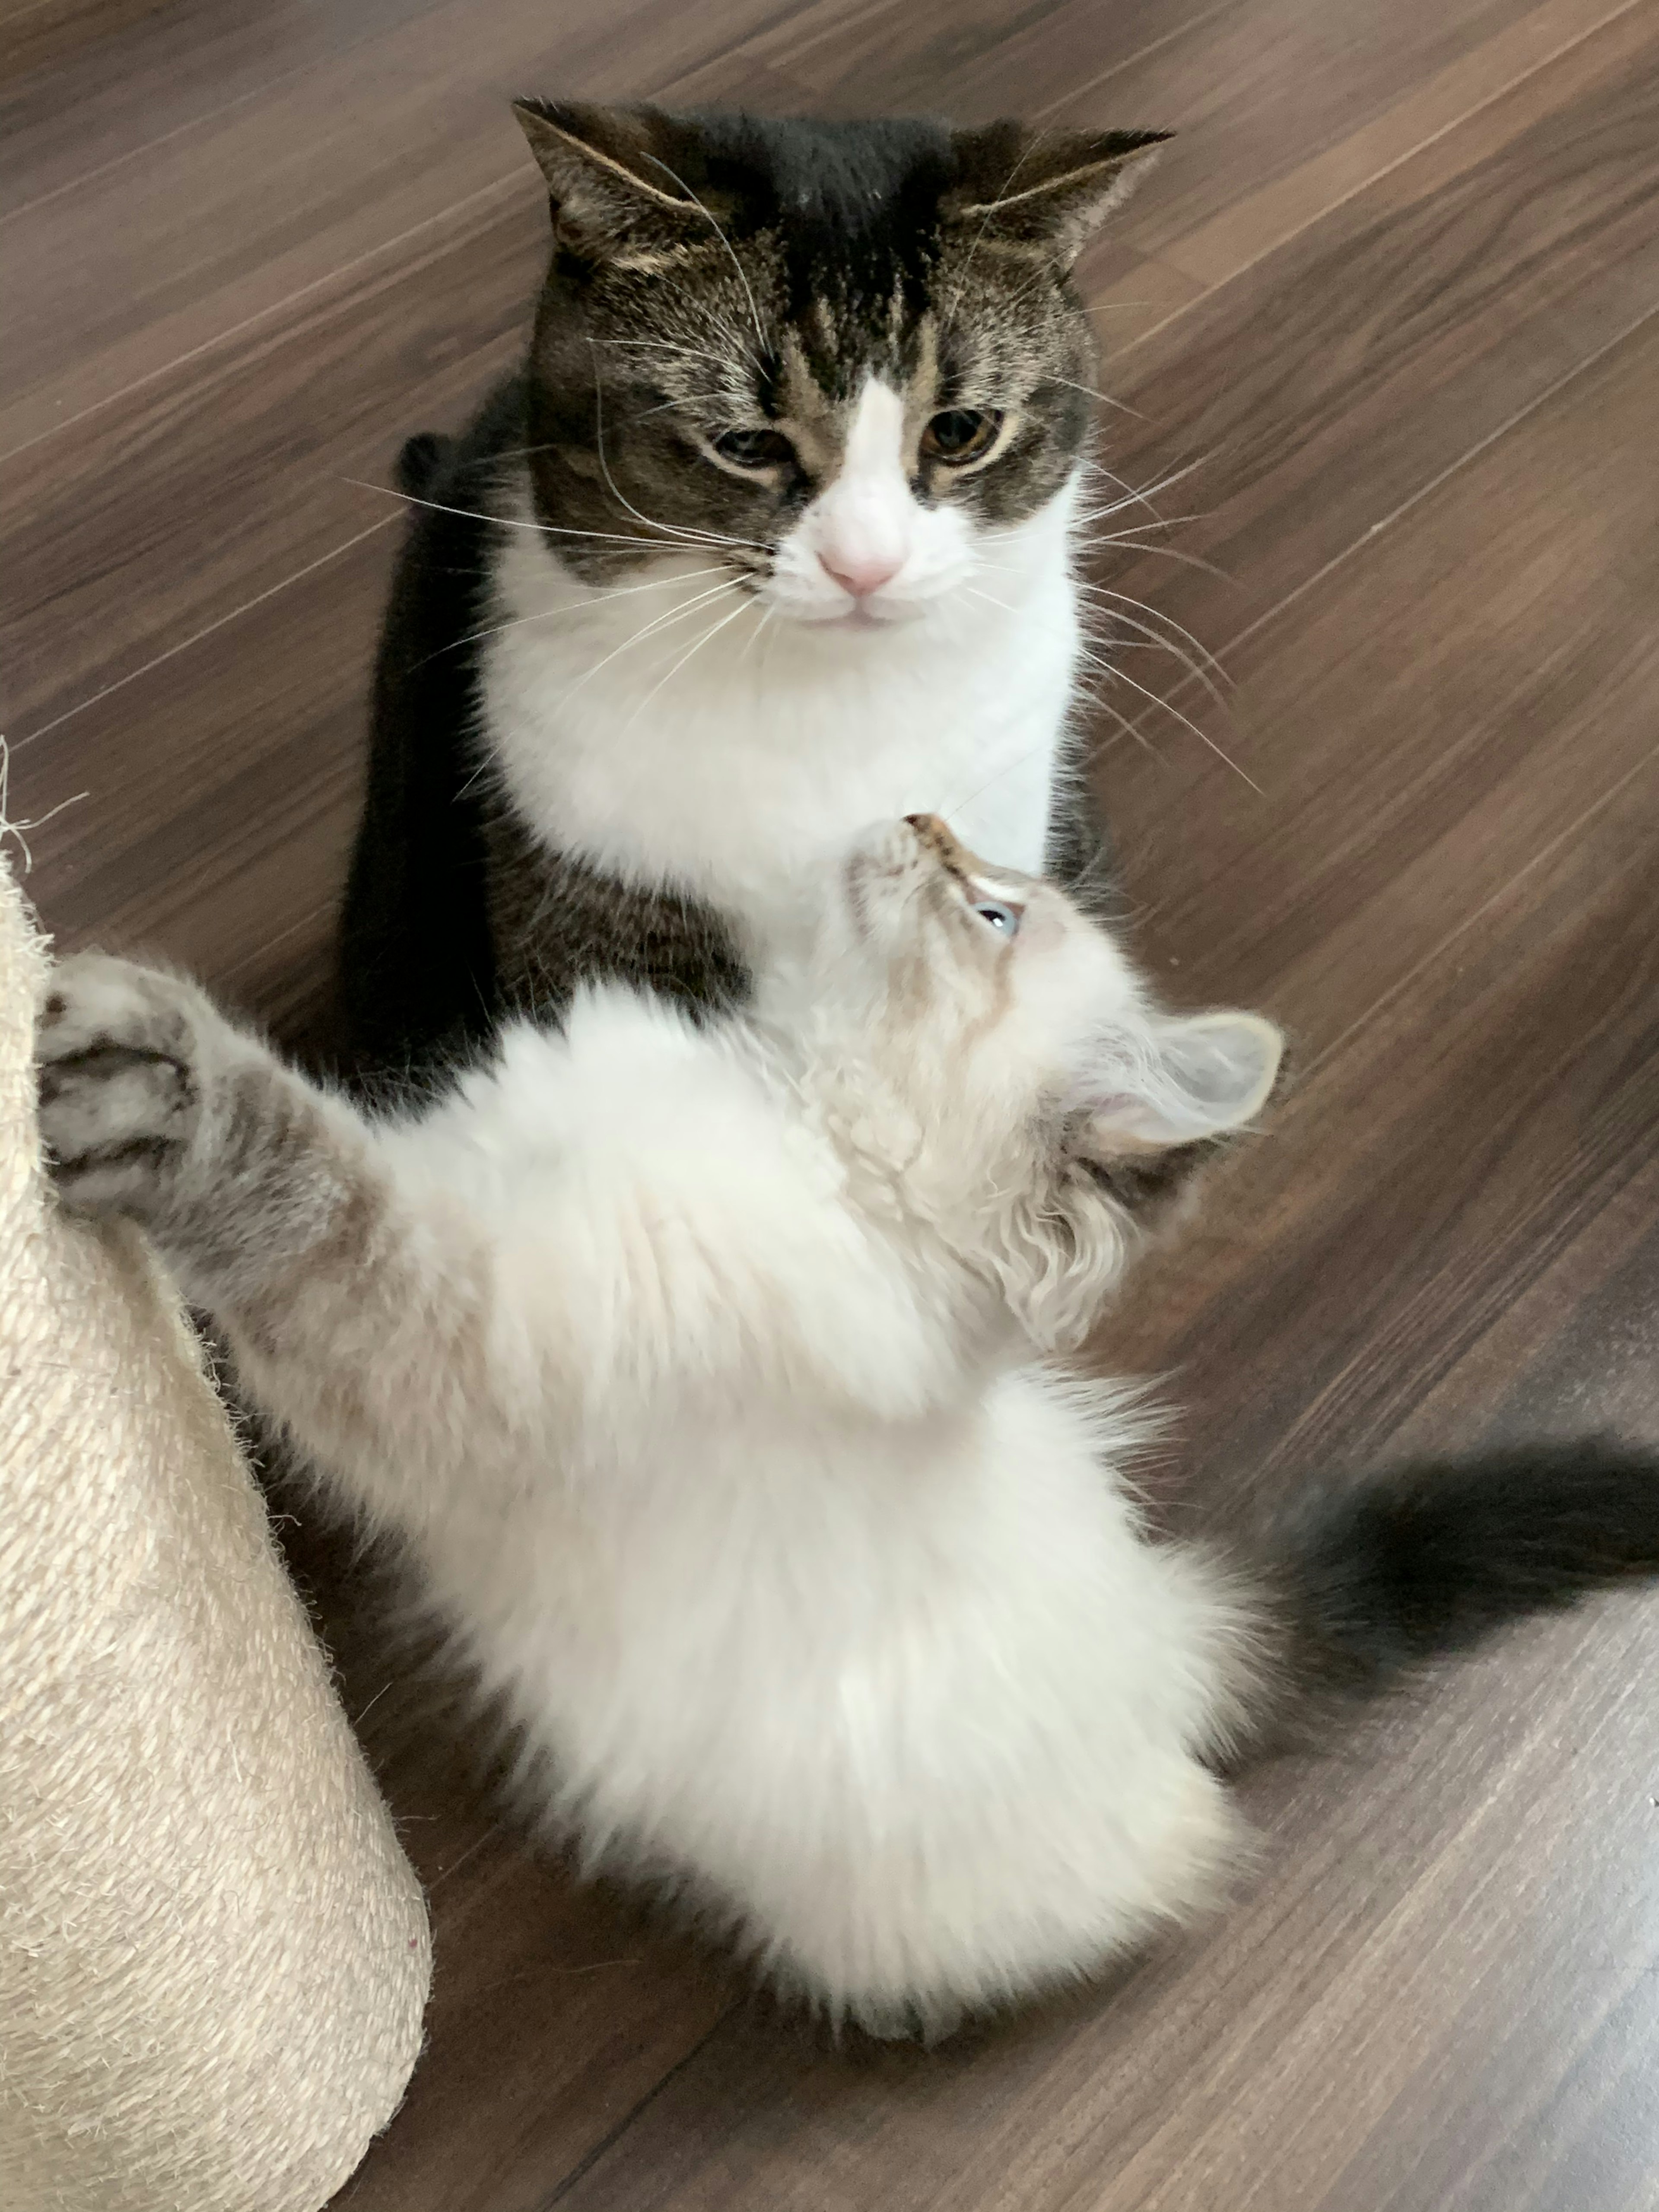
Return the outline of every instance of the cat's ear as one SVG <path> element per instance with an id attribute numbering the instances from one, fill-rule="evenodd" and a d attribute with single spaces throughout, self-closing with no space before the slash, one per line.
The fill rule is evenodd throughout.
<path id="1" fill-rule="evenodd" d="M 1081 1185 L 1106 1198 L 1143 1233 L 1153 1233 L 1181 1212 L 1198 1177 L 1233 1135 L 1255 1120 L 1279 1085 L 1285 1042 L 1276 1026 L 1260 1017 L 1238 1011 L 1185 1018 L 1152 1018 L 1145 1034 L 1121 1052 L 1114 1052 L 1073 1103 L 1065 1144 L 1075 1166 L 1084 1170 Z"/>
<path id="2" fill-rule="evenodd" d="M 1008 1240 L 1023 1264 L 1009 1270 L 1009 1303 L 1037 1343 L 1057 1352 L 1075 1348 L 1096 1321 L 1121 1276 L 1136 1235 L 1152 1234 L 1178 1213 L 1201 1170 L 1234 1133 L 1255 1120 L 1277 1086 L 1284 1047 L 1281 1034 L 1270 1022 L 1248 1012 L 1223 1012 L 1193 1017 L 1141 1016 L 1130 1029 L 1103 1040 L 1096 1066 L 1079 1080 L 1066 1105 L 1055 1175 L 1037 1179 L 1016 1199 L 1018 1232 Z"/>
<path id="3" fill-rule="evenodd" d="M 586 260 L 649 264 L 653 257 L 719 221 L 723 210 L 684 180 L 689 145 L 684 127 L 650 108 L 609 108 L 586 103 L 526 100 L 514 102 L 514 112 L 547 183 L 556 234 L 562 244 Z"/>
<path id="4" fill-rule="evenodd" d="M 1045 252 L 1068 268 L 1105 219 L 1145 178 L 1171 133 L 1161 131 L 1047 132 L 1006 123 L 955 134 L 957 185 L 945 204 L 946 219 L 982 241 Z"/>
<path id="5" fill-rule="evenodd" d="M 1109 1061 L 1082 1100 L 1074 1122 L 1079 1146 L 1099 1161 L 1147 1157 L 1190 1146 L 1205 1146 L 1247 1127 L 1264 1108 L 1278 1081 L 1285 1045 L 1281 1032 L 1264 1018 L 1243 1012 L 1224 1011 L 1194 1017 L 1152 1017 L 1137 1049 Z"/>

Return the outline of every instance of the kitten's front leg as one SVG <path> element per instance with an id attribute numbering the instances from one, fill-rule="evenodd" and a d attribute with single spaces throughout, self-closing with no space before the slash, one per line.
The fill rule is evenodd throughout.
<path id="1" fill-rule="evenodd" d="M 227 1328 L 242 1377 L 261 1404 L 289 1425 L 358 1505 L 409 1524 L 424 1517 L 422 1497 L 447 1471 L 445 1437 L 468 1432 L 486 1448 L 490 1422 L 457 1423 L 442 1395 L 480 1378 L 446 1356 L 469 1329 L 477 1341 L 479 1270 L 466 1264 L 465 1224 L 419 1219 L 377 1158 L 372 1132 L 350 1109 L 286 1068 L 263 1042 L 231 1025 L 196 986 L 176 975 L 91 954 L 63 963 L 42 1006 L 36 1032 L 41 1129 L 63 1203 L 84 1214 L 126 1216 L 149 1231 L 190 1297 Z"/>
<path id="2" fill-rule="evenodd" d="M 164 1249 L 193 1295 L 215 1306 L 234 1302 L 307 1246 L 339 1197 L 337 1174 L 317 1173 L 328 1157 L 325 1103 L 283 1066 L 261 1042 L 234 1029 L 199 988 L 179 975 L 91 953 L 63 963 L 41 1006 L 36 1030 L 40 1129 L 61 1200 L 76 1212 L 128 1217 L 142 1224 Z"/>

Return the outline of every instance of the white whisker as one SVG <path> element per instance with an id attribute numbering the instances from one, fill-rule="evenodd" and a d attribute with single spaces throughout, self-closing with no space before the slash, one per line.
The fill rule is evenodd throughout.
<path id="1" fill-rule="evenodd" d="M 653 618 L 594 663 L 562 696 L 558 704 L 562 709 L 596 674 L 626 651 L 670 626 L 689 614 L 708 605 L 724 593 L 739 589 L 735 579 L 698 594 L 681 606 Z"/>
<path id="2" fill-rule="evenodd" d="M 1226 571 L 1200 557 L 1171 547 L 1139 543 L 1132 532 L 1122 533 L 1107 533 L 1097 538 L 1085 541 L 1086 548 L 1091 553 L 1099 549 L 1115 548 L 1136 554 L 1145 554 L 1194 568 L 1231 586 L 1237 586 L 1237 580 Z M 1207 518 L 1176 518 L 1177 520 Z M 1142 528 L 1151 528 L 1156 526 L 1146 525 Z"/>
<path id="3" fill-rule="evenodd" d="M 652 154 L 647 157 L 665 172 L 709 222 L 731 259 L 748 301 L 757 343 L 764 349 L 766 339 L 756 298 L 735 249 L 723 228 L 705 204 L 684 181 L 659 156 Z"/>
<path id="4" fill-rule="evenodd" d="M 489 462 L 493 465 L 523 458 L 532 457 L 538 453 L 558 450 L 556 441 L 543 441 L 538 444 L 504 450 L 489 456 Z"/>
<path id="5" fill-rule="evenodd" d="M 1159 706 L 1182 723 L 1236 774 L 1261 796 L 1261 787 L 1215 741 L 1170 701 L 1147 688 L 1100 653 L 1084 647 L 1079 656 L 1083 663 L 1109 680 L 1121 681 L 1156 706 Z M 1155 631 L 1139 623 L 1133 625 L 1143 631 L 1151 642 L 1171 653 L 1187 671 L 1189 677 L 1202 683 L 1222 711 L 1226 712 L 1225 701 L 1199 665 Z M 963 588 L 970 595 L 1019 619 L 1019 611 L 969 585 Z M 1146 741 L 1135 724 L 1103 701 L 1097 702 L 1121 727 L 1144 744 Z M 992 781 L 1010 772 L 1031 755 L 1030 750 L 1018 759 L 999 770 Z M 963 806 L 981 794 L 988 784 L 970 793 L 968 798 L 954 803 Z M 1205 650 L 1193 639 L 1194 648 L 1200 653 Z M 1130 605 L 1140 606 L 1140 602 L 1127 601 Z M 1133 621 L 1130 617 L 1120 617 L 1121 620 Z"/>
<path id="6" fill-rule="evenodd" d="M 633 419 L 637 422 L 647 420 L 661 413 L 697 404 L 706 407 L 718 407 L 722 404 L 723 395 L 716 393 L 696 393 L 671 398 L 638 413 Z"/>
<path id="7" fill-rule="evenodd" d="M 646 555 L 660 549 L 635 533 L 609 533 L 517 520 L 427 500 L 393 487 L 375 484 L 363 480 L 347 478 L 340 480 L 353 486 L 392 497 L 404 503 L 481 522 L 545 534 L 568 535 L 632 548 Z"/>
<path id="8" fill-rule="evenodd" d="M 1158 749 L 1140 730 L 1137 724 L 1094 691 L 1088 695 L 1092 707 L 1109 716 L 1121 732 L 1132 738 L 1142 749 L 1155 758 L 1163 759 Z"/>
<path id="9" fill-rule="evenodd" d="M 1212 452 L 1198 455 L 1184 463 L 1173 466 L 1150 485 L 1137 487 L 1130 485 L 1097 459 L 1092 459 L 1085 465 L 1132 499 L 1142 499 L 1155 495 L 1206 465 L 1216 456 Z"/>
<path id="10" fill-rule="evenodd" d="M 1093 592 L 1113 601 L 1118 607 L 1134 608 L 1158 622 L 1164 622 L 1193 648 L 1196 659 L 1154 628 L 1131 614 L 1121 613 L 1112 618 L 1127 623 L 1149 641 L 1170 653 L 1206 690 L 1218 706 L 1226 712 L 1224 701 L 1207 670 L 1226 681 L 1219 663 L 1188 631 L 1169 617 L 1127 595 L 1096 585 L 1089 587 Z"/>
<path id="11" fill-rule="evenodd" d="M 1052 126 L 1045 125 L 1039 129 L 1024 148 L 1000 188 L 995 199 L 985 204 L 980 225 L 971 243 L 956 288 L 942 319 L 947 321 L 954 316 L 963 294 L 975 257 L 988 229 L 995 208 L 1007 195 L 1010 186 L 1024 164 L 1049 133 Z"/>
<path id="12" fill-rule="evenodd" d="M 764 552 L 767 549 L 757 541 L 746 540 L 719 533 L 665 524 L 646 516 L 629 502 L 616 483 L 605 456 L 602 416 L 602 384 L 595 366 L 595 431 L 597 453 L 606 483 L 615 499 L 629 514 L 646 526 L 685 543 L 708 546 L 723 544 Z"/>
<path id="13" fill-rule="evenodd" d="M 1051 377 L 1048 380 L 1089 397 L 1102 404 L 1142 421 L 1148 419 L 1138 410 L 1097 389 L 1064 377 Z"/>
<path id="14" fill-rule="evenodd" d="M 729 370 L 732 365 L 729 357 L 703 349 L 685 346 L 673 341 L 642 339 L 596 338 L 590 343 L 605 345 L 617 349 L 648 350 L 667 354 L 677 358 L 702 360 Z"/>
<path id="15" fill-rule="evenodd" d="M 1180 722 L 1259 795 L 1266 797 L 1261 787 L 1213 739 L 1168 699 L 1161 696 L 1139 683 L 1120 668 L 1113 667 L 1109 672 L 1115 679 L 1127 684 L 1154 705 L 1162 708 Z"/>
<path id="16" fill-rule="evenodd" d="M 738 666 L 741 666 L 745 663 L 761 635 L 764 633 L 776 612 L 776 607 L 769 604 L 763 606 L 760 619 L 738 658 Z"/>
<path id="17" fill-rule="evenodd" d="M 559 616 L 582 612 L 618 599 L 709 576 L 728 574 L 723 562 L 710 567 L 594 594 L 483 629 L 453 641 L 412 665 L 416 670 L 447 653 L 529 623 L 549 620 Z"/>
<path id="18" fill-rule="evenodd" d="M 1049 741 L 1046 738 L 1034 744 L 1024 745 L 1014 757 L 998 766 L 991 775 L 965 793 L 948 799 L 939 810 L 948 816 L 971 805 L 1005 777 L 1013 773 L 1032 757 L 1049 749 Z M 963 586 L 964 592 L 1019 619 L 1020 611 L 971 586 Z M 1133 727 L 1110 707 L 1105 710 L 1126 728 Z"/>
<path id="19" fill-rule="evenodd" d="M 637 704 L 623 732 L 624 735 L 644 709 L 697 651 L 723 629 L 739 617 L 745 611 L 745 605 L 741 605 L 704 632 Z"/>
<path id="20" fill-rule="evenodd" d="M 1143 488 L 1130 485 L 1097 461 L 1088 465 L 1117 488 L 1123 496 L 1099 509 L 1094 519 L 1098 520 L 1130 506 L 1143 506 L 1160 526 L 1168 526 L 1152 503 L 1154 496 L 1180 482 L 1202 466 L 1209 457 L 1202 457 L 1170 471 L 1150 485 Z"/>

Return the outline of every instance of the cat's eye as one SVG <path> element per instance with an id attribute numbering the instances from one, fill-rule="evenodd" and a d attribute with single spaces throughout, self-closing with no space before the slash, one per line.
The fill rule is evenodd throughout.
<path id="1" fill-rule="evenodd" d="M 922 434 L 921 449 L 924 455 L 957 467 L 983 456 L 994 443 L 1004 419 L 999 411 L 961 409 L 944 411 L 932 417 Z"/>
<path id="2" fill-rule="evenodd" d="M 738 468 L 758 471 L 788 465 L 794 460 L 794 450 L 788 438 L 778 432 L 763 429 L 731 429 L 712 439 L 713 448 L 722 459 Z"/>
<path id="3" fill-rule="evenodd" d="M 1020 909 L 1006 902 L 981 896 L 973 901 L 973 911 L 991 927 L 1005 937 L 1012 938 L 1018 933 L 1021 919 Z"/>

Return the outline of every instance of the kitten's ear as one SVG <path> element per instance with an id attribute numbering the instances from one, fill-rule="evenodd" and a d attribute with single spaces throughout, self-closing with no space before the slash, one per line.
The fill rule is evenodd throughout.
<path id="1" fill-rule="evenodd" d="M 588 104 L 518 100 L 513 110 L 548 185 L 556 234 L 562 244 L 586 260 L 649 264 L 651 258 L 719 220 L 722 210 L 683 180 L 690 147 L 684 125 L 649 108 L 609 108 Z"/>
<path id="2" fill-rule="evenodd" d="M 1184 1018 L 1153 1017 L 1144 1049 L 1103 1075 L 1101 1091 L 1084 1102 L 1079 1137 L 1081 1148 L 1102 1160 L 1155 1153 L 1209 1142 L 1247 1127 L 1264 1107 L 1277 1083 L 1284 1047 L 1283 1036 L 1273 1024 L 1255 1014 L 1230 1011 Z"/>
<path id="3" fill-rule="evenodd" d="M 1233 1134 L 1254 1121 L 1277 1086 L 1284 1048 L 1282 1035 L 1270 1022 L 1251 1013 L 1226 1012 L 1183 1018 L 1154 1018 L 1135 1049 L 1102 1071 L 1097 1085 L 1078 1102 L 1069 1124 L 1066 1146 L 1091 1187 L 1103 1193 L 1145 1233 L 1154 1232 L 1182 1210 L 1197 1176 Z"/>
<path id="4" fill-rule="evenodd" d="M 1158 131 L 1049 133 L 1005 122 L 955 135 L 958 185 L 945 204 L 946 219 L 987 242 L 1047 253 L 1068 268 L 1109 213 L 1123 202 L 1147 173 L 1171 133 Z"/>
<path id="5" fill-rule="evenodd" d="M 1010 1303 L 1036 1342 L 1055 1351 L 1074 1348 L 1095 1322 L 1121 1278 L 1135 1232 L 1152 1233 L 1179 1212 L 1198 1172 L 1231 1134 L 1254 1120 L 1276 1087 L 1283 1051 L 1282 1035 L 1269 1021 L 1246 1012 L 1224 1012 L 1189 1018 L 1148 1017 L 1107 1043 L 1095 1076 L 1080 1083 L 1066 1116 L 1056 1175 L 1037 1182 L 1018 1243 L 1027 1266 L 1007 1286 Z"/>

